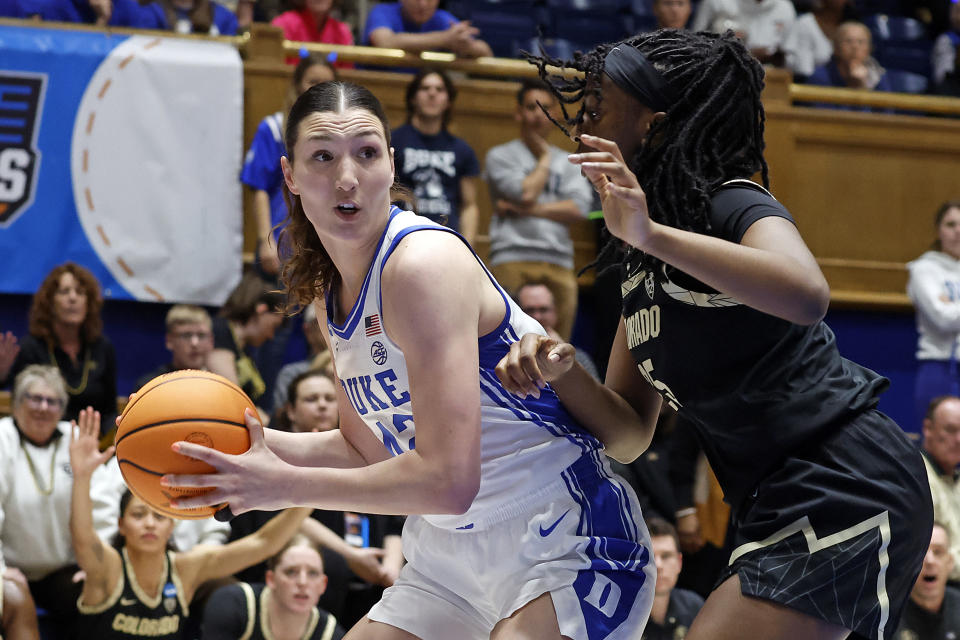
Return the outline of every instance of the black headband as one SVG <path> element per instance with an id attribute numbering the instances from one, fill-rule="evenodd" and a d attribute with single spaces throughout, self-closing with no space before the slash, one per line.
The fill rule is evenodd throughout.
<path id="1" fill-rule="evenodd" d="M 618 45 L 608 52 L 604 59 L 604 71 L 615 84 L 645 105 L 655 111 L 667 111 L 673 104 L 672 94 L 665 79 L 637 48 L 627 45 Z"/>

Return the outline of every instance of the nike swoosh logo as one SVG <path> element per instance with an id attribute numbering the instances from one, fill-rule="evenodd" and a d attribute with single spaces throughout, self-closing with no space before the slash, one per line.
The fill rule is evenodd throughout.
<path id="1" fill-rule="evenodd" d="M 569 509 L 563 513 L 552 525 L 545 529 L 541 524 L 539 528 L 539 532 L 542 537 L 546 537 L 550 535 L 553 531 L 559 524 L 567 514 L 570 510 Z"/>
<path id="2" fill-rule="evenodd" d="M 123 606 L 130 606 L 136 604 L 136 599 L 130 598 L 121 598 L 120 601 L 120 605 Z"/>

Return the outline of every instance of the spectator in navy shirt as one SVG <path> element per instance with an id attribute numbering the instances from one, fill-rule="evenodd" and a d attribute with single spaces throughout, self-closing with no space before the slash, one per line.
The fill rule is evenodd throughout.
<path id="1" fill-rule="evenodd" d="M 447 129 L 453 104 L 456 97 L 456 88 L 445 72 L 435 69 L 422 69 L 408 85 L 406 91 L 407 123 L 392 131 L 392 141 L 398 181 L 411 189 L 416 197 L 415 210 L 420 214 L 459 231 L 472 245 L 476 238 L 478 214 L 476 195 L 479 163 L 473 150 L 466 141 L 450 133 Z"/>
<path id="2" fill-rule="evenodd" d="M 872 44 L 870 30 L 863 24 L 856 21 L 846 21 L 837 28 L 834 38 L 834 54 L 827 64 L 817 68 L 809 78 L 809 83 L 827 86 L 884 91 L 891 90 L 884 70 L 871 55 Z"/>

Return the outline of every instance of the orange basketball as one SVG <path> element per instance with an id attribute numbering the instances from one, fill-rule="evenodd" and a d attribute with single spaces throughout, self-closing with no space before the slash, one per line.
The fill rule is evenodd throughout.
<path id="1" fill-rule="evenodd" d="M 126 484 L 134 494 L 160 512 L 177 519 L 200 519 L 213 515 L 218 507 L 179 509 L 171 507 L 170 500 L 186 496 L 200 495 L 211 490 L 206 488 L 191 488 L 179 489 L 160 486 L 160 478 L 166 474 L 202 474 L 216 471 L 212 466 L 171 451 L 171 445 L 178 441 L 186 441 L 214 448 L 225 453 L 239 454 L 249 450 L 250 440 L 244 417 L 246 407 L 257 413 L 251 400 L 236 384 L 217 374 L 199 370 L 180 370 L 154 378 L 140 389 L 121 414 L 115 438 L 117 460 Z"/>

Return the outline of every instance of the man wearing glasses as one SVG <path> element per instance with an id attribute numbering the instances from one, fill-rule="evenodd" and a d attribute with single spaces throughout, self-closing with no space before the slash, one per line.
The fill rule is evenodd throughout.
<path id="1" fill-rule="evenodd" d="M 207 369 L 207 360 L 214 346 L 211 319 L 209 313 L 201 307 L 190 305 L 174 305 L 168 312 L 165 319 L 166 331 L 166 348 L 171 351 L 172 360 L 139 378 L 134 386 L 138 389 L 157 376 L 183 369 Z"/>

